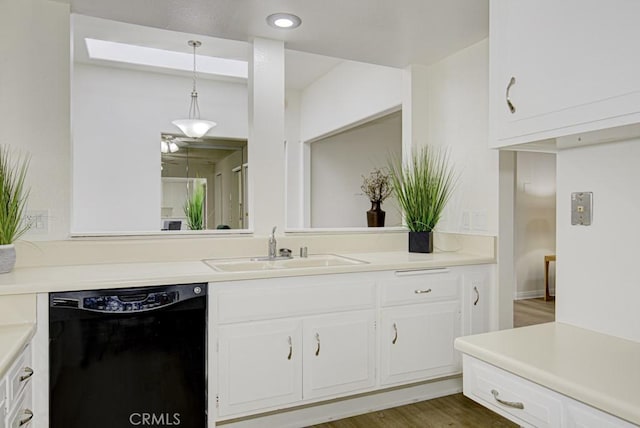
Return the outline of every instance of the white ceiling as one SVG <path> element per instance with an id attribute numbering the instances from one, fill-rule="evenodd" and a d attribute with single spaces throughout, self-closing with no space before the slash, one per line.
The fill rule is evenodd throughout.
<path id="1" fill-rule="evenodd" d="M 403 67 L 410 64 L 431 64 L 488 36 L 488 0 L 108 0 L 69 0 L 73 12 L 81 14 L 190 34 L 202 35 L 249 42 L 255 36 L 286 41 L 287 49 L 395 67 Z M 265 16 L 276 12 L 290 12 L 302 17 L 302 26 L 294 30 L 278 30 L 267 27 Z"/>

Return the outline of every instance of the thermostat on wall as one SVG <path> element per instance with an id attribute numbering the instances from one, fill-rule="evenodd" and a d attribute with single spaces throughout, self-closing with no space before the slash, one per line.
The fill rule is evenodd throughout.
<path id="1" fill-rule="evenodd" d="M 592 220 L 592 192 L 573 192 L 571 195 L 571 225 L 590 225 Z"/>

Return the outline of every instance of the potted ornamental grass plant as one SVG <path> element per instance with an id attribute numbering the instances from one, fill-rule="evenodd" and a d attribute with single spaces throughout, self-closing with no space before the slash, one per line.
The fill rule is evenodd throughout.
<path id="1" fill-rule="evenodd" d="M 368 227 L 384 227 L 386 213 L 381 208 L 382 202 L 390 196 L 392 192 L 390 177 L 388 173 L 378 168 L 374 168 L 372 172 L 367 177 L 363 176 L 363 182 L 361 189 L 371 202 L 371 209 L 367 213 L 367 223 Z"/>
<path id="2" fill-rule="evenodd" d="M 433 231 L 441 217 L 444 208 L 451 196 L 457 181 L 457 176 L 450 162 L 448 151 L 439 147 L 426 146 L 418 150 L 413 151 L 411 159 L 403 165 L 397 160 L 392 160 L 390 165 L 391 179 L 394 193 L 405 219 L 406 225 L 409 230 L 409 252 L 433 253 Z"/>
<path id="3" fill-rule="evenodd" d="M 29 189 L 25 187 L 25 181 L 30 161 L 29 155 L 18 155 L 14 160 L 8 146 L 0 146 L 0 273 L 10 272 L 15 267 L 16 257 L 14 242 L 18 239 L 29 229 L 29 225 L 23 221 Z"/>
<path id="4" fill-rule="evenodd" d="M 187 218 L 187 225 L 190 230 L 200 230 L 204 229 L 204 213 L 205 191 L 204 185 L 201 180 L 193 180 L 193 187 L 184 204 L 183 208 L 185 215 Z"/>

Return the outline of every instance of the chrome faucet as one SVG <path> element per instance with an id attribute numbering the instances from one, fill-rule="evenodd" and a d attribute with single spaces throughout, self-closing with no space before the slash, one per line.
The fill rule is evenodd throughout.
<path id="1" fill-rule="evenodd" d="M 268 258 L 271 259 L 275 259 L 277 256 L 277 242 L 275 237 L 275 233 L 277 226 L 274 226 L 268 242 Z"/>

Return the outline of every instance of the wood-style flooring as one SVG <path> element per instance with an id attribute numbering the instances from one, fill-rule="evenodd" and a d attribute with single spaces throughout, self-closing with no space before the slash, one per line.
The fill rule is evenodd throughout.
<path id="1" fill-rule="evenodd" d="M 519 327 L 555 321 L 555 300 L 546 301 L 542 298 L 537 298 L 535 299 L 530 299 L 514 301 L 514 327 Z"/>
<path id="2" fill-rule="evenodd" d="M 311 428 L 434 428 L 467 427 L 471 428 L 488 427 L 518 427 L 511 422 L 460 394 L 455 394 L 439 398 L 357 416 L 315 426 Z M 546 301 L 541 298 L 514 301 L 514 327 L 518 327 L 554 321 L 555 317 L 555 301 Z"/>
<path id="3" fill-rule="evenodd" d="M 336 421 L 313 426 L 313 428 L 423 428 L 466 427 L 470 428 L 491 427 L 495 428 L 510 427 L 518 427 L 518 425 L 511 422 L 460 394 L 455 394 L 439 398 L 357 416 Z"/>

